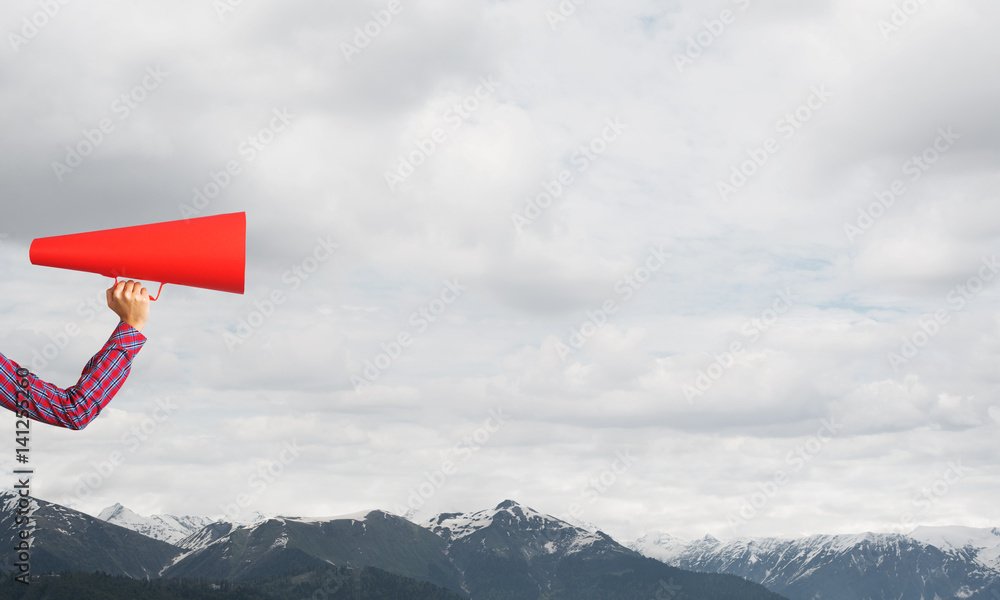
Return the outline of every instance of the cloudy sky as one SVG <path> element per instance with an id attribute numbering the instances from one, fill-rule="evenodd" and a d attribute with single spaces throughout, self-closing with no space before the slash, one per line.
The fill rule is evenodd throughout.
<path id="1" fill-rule="evenodd" d="M 2 181 L 0 351 L 54 383 L 69 387 L 118 322 L 103 303 L 107 278 L 29 265 L 28 245 L 38 237 L 245 211 L 249 223 L 245 296 L 167 285 L 144 332 L 149 338 L 121 395 L 83 432 L 36 427 L 32 439 L 35 495 L 94 514 L 118 501 L 138 512 L 247 517 L 254 513 L 324 516 L 380 507 L 420 520 L 442 511 L 478 511 L 510 498 L 550 514 L 596 525 L 624 541 L 655 529 L 682 537 L 907 531 L 918 525 L 997 526 L 1000 324 L 997 316 L 1000 222 L 997 3 L 984 0 L 686 0 L 562 1 L 486 0 L 105 2 L 15 1 L 0 16 L 0 177 Z M 14 418 L 6 413 L 1 467 L 12 486 Z"/>

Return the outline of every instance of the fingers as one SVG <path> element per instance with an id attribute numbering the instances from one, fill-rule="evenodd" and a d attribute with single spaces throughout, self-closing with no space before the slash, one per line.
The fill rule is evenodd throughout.
<path id="1" fill-rule="evenodd" d="M 118 281 L 106 291 L 108 306 L 111 307 L 113 302 L 121 302 L 122 298 L 122 291 L 126 282 L 124 281 Z"/>
<path id="2" fill-rule="evenodd" d="M 137 300 L 144 300 L 148 299 L 149 295 L 148 289 L 142 286 L 141 282 L 130 280 L 122 280 L 107 290 L 107 295 L 109 306 L 113 299 L 119 302 Z"/>

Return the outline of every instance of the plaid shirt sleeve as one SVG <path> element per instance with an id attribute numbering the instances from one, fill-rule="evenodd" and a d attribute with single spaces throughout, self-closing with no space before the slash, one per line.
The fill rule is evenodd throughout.
<path id="1" fill-rule="evenodd" d="M 140 332 L 124 322 L 120 322 L 103 348 L 86 364 L 80 379 L 76 385 L 64 390 L 39 379 L 32 374 L 28 374 L 26 378 L 18 377 L 17 372 L 21 367 L 0 354 L 0 384 L 2 391 L 0 402 L 4 407 L 16 412 L 22 412 L 32 419 L 45 423 L 75 430 L 82 429 L 94 419 L 121 388 L 130 372 L 132 360 L 147 340 Z M 30 385 L 30 401 L 24 406 L 24 393 L 19 383 L 25 381 Z M 16 400 L 21 400 L 21 409 L 17 407 Z"/>

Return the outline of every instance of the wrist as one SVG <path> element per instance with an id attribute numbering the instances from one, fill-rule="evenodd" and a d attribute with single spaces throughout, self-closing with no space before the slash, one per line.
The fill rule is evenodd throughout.
<path id="1" fill-rule="evenodd" d="M 145 324 L 145 321 L 131 320 L 127 320 L 123 319 L 122 321 L 128 325 L 134 328 L 136 331 L 141 332 Z"/>

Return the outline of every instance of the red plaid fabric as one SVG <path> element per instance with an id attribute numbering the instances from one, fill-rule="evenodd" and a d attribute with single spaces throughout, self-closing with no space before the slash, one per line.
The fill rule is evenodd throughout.
<path id="1" fill-rule="evenodd" d="M 86 365 L 80 379 L 76 385 L 64 390 L 41 380 L 30 373 L 27 378 L 30 385 L 31 396 L 26 415 L 37 421 L 74 430 L 82 429 L 94 419 L 122 387 L 130 371 L 132 360 L 147 340 L 140 332 L 121 321 L 105 345 Z M 17 412 L 16 401 L 20 378 L 15 372 L 22 367 L 0 354 L 0 385 L 2 389 L 0 404 L 10 410 Z"/>

